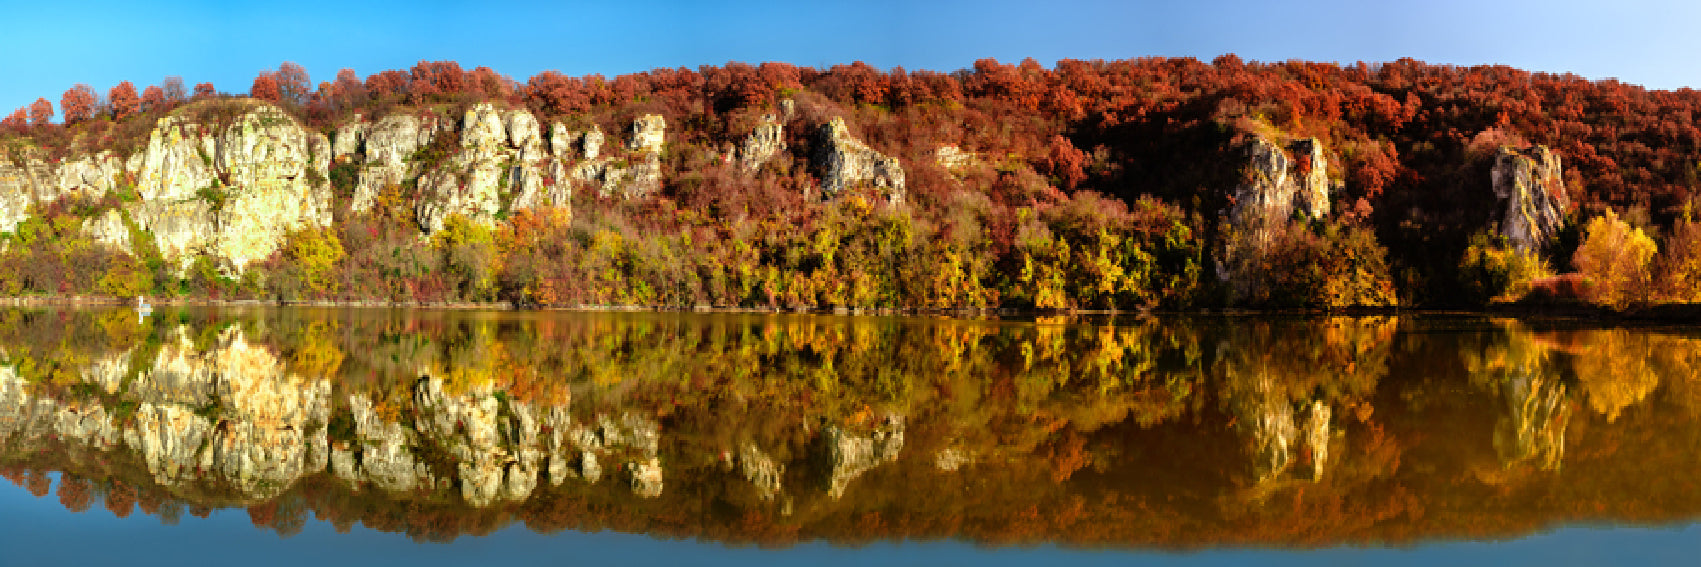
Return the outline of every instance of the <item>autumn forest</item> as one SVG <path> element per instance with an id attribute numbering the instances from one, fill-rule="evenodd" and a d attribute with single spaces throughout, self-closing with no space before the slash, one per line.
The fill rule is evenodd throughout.
<path id="1" fill-rule="evenodd" d="M 404 157 L 410 173 L 362 195 L 374 145 L 307 170 L 306 183 L 330 195 L 329 223 L 294 226 L 268 256 L 244 264 L 191 249 L 178 258 L 160 247 L 126 207 L 149 200 L 134 171 L 118 172 L 105 190 L 0 198 L 25 204 L 0 249 L 0 295 L 416 302 L 498 302 L 521 306 L 588 306 L 960 309 L 1187 309 L 1225 307 L 1476 306 L 1505 302 L 1590 302 L 1616 308 L 1701 299 L 1701 227 L 1692 214 L 1701 176 L 1701 94 L 1492 66 L 1439 66 L 1406 59 L 1384 63 L 1247 62 L 1227 54 L 1212 61 L 1155 58 L 1008 64 L 986 58 L 956 72 L 881 70 L 859 62 L 822 69 L 774 62 L 655 70 L 610 78 L 545 72 L 520 81 L 488 68 L 438 61 L 362 76 L 347 68 L 318 83 L 293 62 L 262 73 L 245 89 L 168 78 L 141 88 L 126 80 L 104 92 L 81 84 L 17 110 L 0 122 L 1 178 L 97 154 L 125 160 L 145 151 L 169 118 L 226 126 L 253 104 L 272 104 L 303 130 L 343 147 L 349 126 L 405 115 L 458 122 L 485 107 L 527 111 L 545 131 L 610 132 L 610 147 L 653 115 L 666 125 L 665 141 L 652 153 L 655 190 L 631 195 L 553 173 L 540 176 L 542 191 L 565 196 L 556 202 L 515 206 L 520 179 L 500 178 L 501 205 L 488 215 L 426 216 L 424 173 L 447 168 L 472 134 L 448 127 Z M 1498 162 L 1538 147 L 1561 164 L 1543 184 L 1562 208 L 1549 236 L 1526 247 L 1510 236 Z M 1277 147 L 1280 174 L 1318 180 L 1324 200 L 1309 212 L 1285 206 L 1249 228 L 1242 216 L 1263 176 L 1256 147 Z M 838 187 L 832 151 L 841 135 L 867 147 L 883 176 Z M 111 211 L 128 231 L 125 247 L 97 239 L 88 228 Z M 636 138 L 608 152 L 607 167 L 643 165 Z M 235 200 L 227 180 L 195 194 L 215 213 Z M 741 145 L 765 130 L 773 155 L 752 163 Z M 1302 159 L 1297 147 L 1316 148 L 1316 160 Z"/>

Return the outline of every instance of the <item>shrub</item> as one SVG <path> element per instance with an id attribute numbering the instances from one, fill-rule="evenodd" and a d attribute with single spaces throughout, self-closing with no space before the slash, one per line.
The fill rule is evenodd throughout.
<path id="1" fill-rule="evenodd" d="M 1478 233 L 1471 238 L 1470 243 L 1459 263 L 1458 273 L 1461 288 L 1464 292 L 1466 301 L 1474 305 L 1483 305 L 1493 301 L 1512 301 L 1524 296 L 1530 289 L 1530 281 L 1551 275 L 1547 266 L 1534 252 L 1518 250 L 1507 242 L 1505 238 L 1484 233 Z"/>

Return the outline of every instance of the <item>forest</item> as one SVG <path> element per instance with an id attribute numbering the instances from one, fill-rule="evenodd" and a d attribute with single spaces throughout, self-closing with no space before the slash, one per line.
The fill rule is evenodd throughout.
<path id="1" fill-rule="evenodd" d="M 340 125 L 396 115 L 459 117 L 478 103 L 528 111 L 541 123 L 619 133 L 640 116 L 658 115 L 669 125 L 659 159 L 659 191 L 626 197 L 579 186 L 565 205 L 503 210 L 492 223 L 453 217 L 436 231 L 416 219 L 417 179 L 387 187 L 371 207 L 351 207 L 360 165 L 339 159 L 322 180 L 335 198 L 333 223 L 292 231 L 273 256 L 239 270 L 206 256 L 182 266 L 165 261 L 134 224 L 136 247 L 119 251 L 89 236 L 88 221 L 140 198 L 132 188 L 37 202 L 0 246 L 0 295 L 359 300 L 405 303 L 498 302 L 527 307 L 580 306 L 956 309 L 1067 309 L 1328 308 L 1362 306 L 1471 307 L 1503 302 L 1591 302 L 1618 309 L 1701 298 L 1701 230 L 1692 215 L 1701 176 L 1700 94 L 1492 66 L 1458 67 L 1403 60 L 1384 63 L 1247 62 L 1226 54 L 1208 63 L 1186 58 L 1004 63 L 987 58 L 951 73 L 849 64 L 822 69 L 775 62 L 653 70 L 610 78 L 543 72 L 521 82 L 488 68 L 434 60 L 362 77 L 349 68 L 316 83 L 294 62 L 260 73 L 244 93 L 172 77 L 141 89 L 127 80 L 103 93 L 82 84 L 13 112 L 0 123 L 0 147 L 14 165 L 108 152 L 121 158 L 144 150 L 157 123 L 169 116 L 214 116 L 251 97 L 277 106 L 308 131 L 335 137 Z M 1326 149 L 1329 215 L 1278 219 L 1264 245 L 1237 270 L 1225 266 L 1225 252 L 1243 236 L 1226 219 L 1250 176 L 1246 149 L 1258 138 L 1283 143 L 1313 139 Z M 1563 163 L 1564 226 L 1538 250 L 1515 247 L 1504 238 L 1491 172 L 1498 151 L 1549 148 Z M 817 131 L 841 117 L 851 136 L 902 165 L 903 199 L 891 199 L 873 186 L 823 192 Z M 777 115 L 783 144 L 777 155 L 751 169 L 737 160 L 735 146 Z M 438 164 L 455 137 L 440 136 L 409 159 Z M 204 197 L 216 207 L 224 196 L 211 188 Z"/>

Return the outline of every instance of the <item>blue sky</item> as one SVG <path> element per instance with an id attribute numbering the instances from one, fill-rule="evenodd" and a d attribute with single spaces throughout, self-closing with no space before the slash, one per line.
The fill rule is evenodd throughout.
<path id="1" fill-rule="evenodd" d="M 1701 2 L 1619 0 L 1614 2 L 1272 0 L 1119 1 L 893 1 L 675 2 L 640 0 L 588 2 L 569 0 L 492 3 L 423 0 L 382 2 L 304 0 L 285 4 L 226 1 L 122 2 L 95 0 L 72 3 L 0 0 L 5 25 L 0 49 L 0 114 L 44 96 L 57 106 L 61 94 L 75 83 L 88 83 L 102 93 L 123 79 L 145 86 L 177 74 L 190 86 L 208 80 L 225 92 L 246 92 L 255 74 L 289 60 L 305 66 L 316 84 L 348 66 L 363 76 L 386 69 L 405 69 L 420 60 L 456 60 L 466 69 L 485 64 L 520 81 L 544 70 L 611 76 L 655 68 L 774 60 L 819 67 L 860 60 L 882 68 L 956 70 L 987 56 L 1013 63 L 1029 56 L 1049 65 L 1060 58 L 1116 59 L 1146 56 L 1192 56 L 1206 61 L 1229 51 L 1249 60 L 1388 61 L 1404 57 L 1458 65 L 1499 64 L 1670 88 L 1701 85 Z"/>

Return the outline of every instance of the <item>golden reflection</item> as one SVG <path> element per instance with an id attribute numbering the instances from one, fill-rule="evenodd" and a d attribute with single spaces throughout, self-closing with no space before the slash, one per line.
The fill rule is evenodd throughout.
<path id="1" fill-rule="evenodd" d="M 0 311 L 0 473 L 34 494 L 49 494 L 45 472 L 60 473 L 59 497 L 74 511 L 105 500 L 108 509 L 166 515 L 242 506 L 258 524 L 289 534 L 311 513 L 346 531 L 355 522 L 432 541 L 491 532 L 516 521 L 540 531 L 610 529 L 738 542 L 958 537 L 993 543 L 1040 542 L 1176 547 L 1226 543 L 1330 544 L 1527 533 L 1561 519 L 1657 518 L 1701 514 L 1701 493 L 1654 477 L 1701 463 L 1700 341 L 1682 335 L 1633 329 L 1534 329 L 1522 322 L 1412 317 L 1167 318 L 1065 317 L 1027 321 L 790 315 L 160 309 L 143 324 L 110 309 Z"/>

